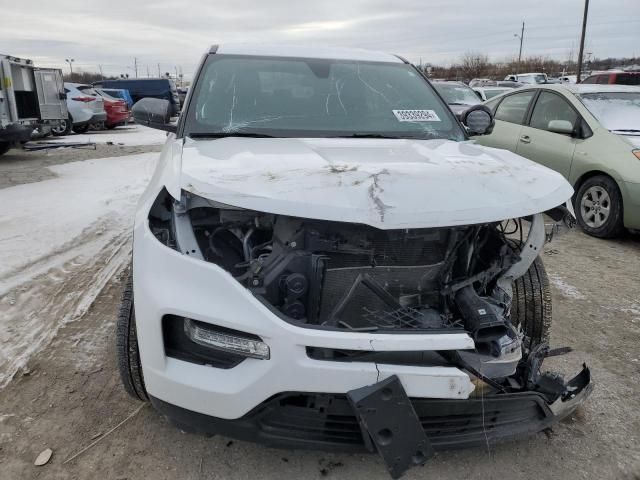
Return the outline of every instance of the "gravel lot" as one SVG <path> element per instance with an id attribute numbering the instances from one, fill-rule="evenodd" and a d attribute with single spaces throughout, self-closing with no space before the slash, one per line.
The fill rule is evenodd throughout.
<path id="1" fill-rule="evenodd" d="M 119 255 L 110 254 L 99 259 L 73 258 L 73 244 L 68 247 L 68 264 L 54 272 L 57 281 L 48 285 L 52 272 L 45 272 L 34 280 L 0 294 L 0 320 L 20 321 L 30 307 L 30 292 L 39 291 L 56 299 L 77 298 L 102 271 L 112 272 L 87 308 L 59 328 L 56 336 L 34 353 L 0 392 L 0 479 L 94 479 L 164 479 L 347 478 L 351 480 L 388 478 L 380 460 L 374 455 L 348 455 L 276 450 L 219 437 L 208 438 L 187 434 L 173 428 L 147 405 L 112 433 L 107 433 L 139 408 L 139 404 L 128 397 L 122 389 L 115 365 L 115 319 L 131 241 L 127 236 L 117 245 Z M 424 467 L 412 470 L 404 477 L 449 479 L 472 478 L 547 479 L 640 479 L 640 237 L 631 235 L 612 241 L 597 240 L 578 231 L 547 244 L 543 257 L 552 280 L 554 299 L 553 346 L 573 346 L 574 353 L 547 361 L 549 365 L 569 374 L 577 370 L 584 360 L 592 369 L 596 388 L 589 401 L 570 418 L 548 432 L 517 442 L 490 448 L 440 453 Z M 98 145 L 96 150 L 62 150 L 55 152 L 13 153 L 0 158 L 0 194 L 11 195 L 16 185 L 53 179 L 57 174 L 48 167 L 68 162 L 159 151 L 159 145 L 136 146 Z M 37 307 L 52 323 L 66 313 L 62 310 L 78 306 L 57 301 Z M 45 447 L 54 450 L 49 464 L 37 468 L 32 462 Z M 71 462 L 63 462 L 94 442 L 98 442 Z M 81 244 L 84 238 L 75 238 L 74 244 Z M 3 226 L 0 216 L 0 241 Z"/>

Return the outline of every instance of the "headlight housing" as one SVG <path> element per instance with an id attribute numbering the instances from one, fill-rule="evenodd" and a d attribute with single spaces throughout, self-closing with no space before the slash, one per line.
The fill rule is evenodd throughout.
<path id="1" fill-rule="evenodd" d="M 201 322 L 197 322 L 188 318 L 184 318 L 184 330 L 185 334 L 190 340 L 199 345 L 221 351 L 256 359 L 267 360 L 270 358 L 270 350 L 267 344 L 256 338 L 249 338 L 245 336 L 235 335 L 224 331 L 213 326 L 209 327 Z"/>

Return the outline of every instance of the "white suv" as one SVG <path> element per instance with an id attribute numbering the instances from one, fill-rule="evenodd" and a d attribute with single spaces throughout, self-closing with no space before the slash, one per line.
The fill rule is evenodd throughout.
<path id="1" fill-rule="evenodd" d="M 66 135 L 72 130 L 77 133 L 84 133 L 89 129 L 91 125 L 104 123 L 107 117 L 102 97 L 97 93 L 91 85 L 87 85 L 67 82 L 64 85 L 67 98 L 67 107 L 69 114 L 69 119 L 59 127 L 53 131 L 54 135 Z"/>
<path id="2" fill-rule="evenodd" d="M 147 400 L 182 429 L 227 435 L 278 446 L 335 449 L 342 451 L 378 450 L 393 477 L 426 460 L 435 449 L 491 443 L 541 430 L 570 413 L 591 392 L 590 373 L 586 367 L 570 382 L 539 369 L 544 358 L 551 353 L 546 342 L 551 319 L 549 286 L 539 254 L 548 236 L 541 212 L 548 211 L 559 222 L 571 219 L 566 210 L 555 208 L 571 198 L 572 189 L 561 175 L 507 151 L 475 146 L 468 135 L 490 132 L 493 122 L 489 109 L 477 104 L 461 115 L 463 126 L 416 67 L 393 55 L 357 50 L 232 45 L 215 47 L 205 55 L 177 125 L 171 123 L 168 101 L 144 98 L 132 109 L 138 123 L 170 131 L 157 170 L 139 204 L 135 225 L 132 276 L 127 285 L 118 322 L 118 358 L 125 389 L 136 398 Z"/>

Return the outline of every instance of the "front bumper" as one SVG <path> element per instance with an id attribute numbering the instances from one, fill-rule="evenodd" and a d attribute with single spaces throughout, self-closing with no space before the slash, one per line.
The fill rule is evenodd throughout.
<path id="1" fill-rule="evenodd" d="M 622 182 L 623 204 L 624 223 L 625 227 L 636 230 L 640 230 L 640 183 L 626 182 Z"/>
<path id="2" fill-rule="evenodd" d="M 146 221 L 138 221 L 135 229 L 133 262 L 135 309 L 139 346 L 146 388 L 149 394 L 157 399 L 189 411 L 228 420 L 241 418 L 271 398 L 284 392 L 323 392 L 343 395 L 348 391 L 372 384 L 395 374 L 399 377 L 408 395 L 417 398 L 466 399 L 475 388 L 467 372 L 451 366 L 416 366 L 318 360 L 308 357 L 307 347 L 370 351 L 403 351 L 462 350 L 475 348 L 473 341 L 465 332 L 438 334 L 377 334 L 304 328 L 285 322 L 241 285 L 226 271 L 214 264 L 191 258 L 162 245 L 150 231 Z M 163 347 L 162 318 L 166 315 L 177 315 L 259 336 L 271 348 L 270 360 L 247 359 L 233 368 L 223 369 L 192 363 L 167 356 Z"/>
<path id="3" fill-rule="evenodd" d="M 277 395 L 262 403 L 240 419 L 227 420 L 205 415 L 176 406 L 153 397 L 151 401 L 155 408 L 183 430 L 207 434 L 217 434 L 276 447 L 312 449 L 347 452 L 371 451 L 356 415 L 346 396 L 342 394 L 298 393 L 289 392 Z M 586 367 L 572 381 L 575 388 L 570 397 L 550 402 L 543 393 L 533 392 L 495 394 L 461 400 L 453 399 L 411 398 L 411 402 L 426 436 L 435 450 L 470 447 L 498 443 L 533 434 L 549 427 L 568 415 L 587 398 L 593 388 L 589 371 Z"/>

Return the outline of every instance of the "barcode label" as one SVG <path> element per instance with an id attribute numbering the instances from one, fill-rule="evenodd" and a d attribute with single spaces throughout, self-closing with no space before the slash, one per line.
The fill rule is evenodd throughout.
<path id="1" fill-rule="evenodd" d="M 397 119 L 401 122 L 439 122 L 440 120 L 435 111 L 431 110 L 391 110 Z"/>

